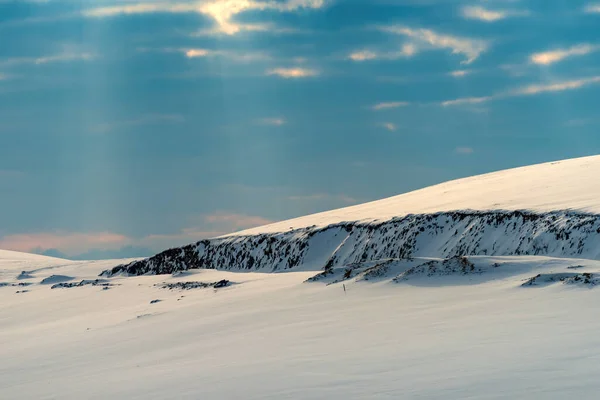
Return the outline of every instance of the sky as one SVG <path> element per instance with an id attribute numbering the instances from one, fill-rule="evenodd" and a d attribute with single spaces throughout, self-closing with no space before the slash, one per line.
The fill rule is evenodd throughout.
<path id="1" fill-rule="evenodd" d="M 449 180 L 507 168 L 600 153 L 600 3 L 575 0 L 251 0 L 151 1 L 0 0 L 0 248 L 74 258 L 144 257 L 164 249 L 279 220 L 383 198 Z"/>

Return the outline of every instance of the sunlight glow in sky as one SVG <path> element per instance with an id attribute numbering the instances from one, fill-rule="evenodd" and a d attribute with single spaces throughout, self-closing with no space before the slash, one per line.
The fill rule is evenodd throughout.
<path id="1" fill-rule="evenodd" d="M 600 149 L 600 2 L 580 0 L 280 0 L 134 1 L 0 0 L 0 248 L 76 257 L 97 258 L 148 255 L 165 248 L 269 222 L 386 197 L 450 179 L 522 165 L 599 153 Z"/>

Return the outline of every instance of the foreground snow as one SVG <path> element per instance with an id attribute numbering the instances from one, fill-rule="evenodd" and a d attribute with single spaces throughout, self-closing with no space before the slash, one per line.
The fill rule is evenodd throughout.
<path id="1" fill-rule="evenodd" d="M 366 266 L 356 269 L 346 281 L 342 270 L 315 282 L 304 282 L 320 271 L 274 273 L 239 273 L 209 270 L 189 271 L 176 276 L 115 277 L 104 281 L 112 286 L 82 286 L 50 289 L 56 281 L 78 282 L 97 279 L 98 272 L 124 261 L 74 262 L 20 255 L 19 263 L 4 252 L 0 264 L 0 305 L 0 386 L 3 399 L 107 399 L 233 399 L 389 399 L 408 398 L 449 399 L 542 398 L 546 399 L 593 398 L 600 387 L 597 378 L 600 368 L 596 355 L 600 322 L 595 316 L 600 293 L 593 280 L 600 271 L 599 261 L 534 257 L 471 257 L 467 259 L 391 261 L 388 268 L 365 281 Z M 163 289 L 156 284 L 193 281 L 214 282 L 224 279 L 231 281 L 229 287 L 183 290 Z M 590 282 L 559 280 L 566 276 L 591 274 Z M 521 286 L 540 273 L 536 286 Z M 32 283 L 27 286 L 7 286 L 21 283 Z"/>

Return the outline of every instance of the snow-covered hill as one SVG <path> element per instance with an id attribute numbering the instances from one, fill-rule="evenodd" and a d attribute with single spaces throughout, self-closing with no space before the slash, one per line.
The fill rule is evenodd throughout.
<path id="1" fill-rule="evenodd" d="M 268 271 L 297 270 L 321 270 L 343 265 L 391 258 L 424 257 L 446 257 L 470 255 L 542 255 L 600 259 L 600 180 L 600 155 L 513 169 L 449 182 L 387 199 L 317 214 L 256 228 L 166 251 L 148 259 L 117 267 L 103 274 L 109 276 L 123 272 L 131 275 L 168 273 L 195 268 Z"/>
<path id="2" fill-rule="evenodd" d="M 455 180 L 385 199 L 293 219 L 235 233 L 242 236 L 263 233 L 273 233 L 308 227 L 322 227 L 342 222 L 386 220 L 411 214 L 427 214 L 459 210 L 484 211 L 500 210 L 505 211 L 523 210 L 540 213 L 564 210 L 600 214 L 600 156 L 590 156 L 523 167 Z"/>
<path id="3" fill-rule="evenodd" d="M 600 158 L 593 157 L 506 171 L 452 182 L 378 202 L 310 216 L 172 249 L 145 260 L 69 261 L 0 250 L 0 397 L 8 399 L 168 399 L 461 399 L 533 399 L 596 398 L 599 389 L 597 356 L 599 320 L 594 317 L 600 298 L 600 204 L 595 176 L 600 170 Z"/>

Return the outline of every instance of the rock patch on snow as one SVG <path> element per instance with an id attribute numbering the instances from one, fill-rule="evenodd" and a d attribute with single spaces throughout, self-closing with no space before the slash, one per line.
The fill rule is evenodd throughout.
<path id="1" fill-rule="evenodd" d="M 185 282 L 167 283 L 155 284 L 160 288 L 172 290 L 178 289 L 179 290 L 188 290 L 202 288 L 213 288 L 217 289 L 229 286 L 233 283 L 228 280 L 219 280 L 221 281 L 211 283 L 195 281 Z"/>
<path id="2" fill-rule="evenodd" d="M 560 282 L 568 285 L 579 284 L 577 285 L 595 286 L 600 283 L 600 278 L 595 273 L 570 273 L 566 272 L 564 273 L 559 273 L 539 274 L 530 278 L 524 283 L 521 286 L 525 287 L 546 285 Z"/>
<path id="3" fill-rule="evenodd" d="M 67 288 L 80 287 L 89 285 L 94 286 L 100 286 L 104 289 L 117 285 L 102 279 L 96 279 L 94 280 L 83 280 L 79 282 L 63 282 L 55 284 L 50 289 L 63 288 Z"/>

